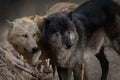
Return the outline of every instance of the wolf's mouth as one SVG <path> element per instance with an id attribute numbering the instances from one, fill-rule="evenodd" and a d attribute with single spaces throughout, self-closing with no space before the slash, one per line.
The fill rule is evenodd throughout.
<path id="1" fill-rule="evenodd" d="M 72 46 L 72 44 L 65 44 L 67 45 L 63 45 L 65 49 L 70 49 Z"/>

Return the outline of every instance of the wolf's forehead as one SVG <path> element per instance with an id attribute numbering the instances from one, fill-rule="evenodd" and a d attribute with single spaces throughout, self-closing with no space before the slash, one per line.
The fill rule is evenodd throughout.
<path id="1" fill-rule="evenodd" d="M 38 29 L 37 25 L 33 24 L 27 24 L 23 26 L 24 31 L 28 33 L 28 34 L 32 34 L 37 33 Z"/>
<path id="2" fill-rule="evenodd" d="M 22 26 L 28 31 L 33 33 L 37 31 L 38 31 L 38 26 L 34 23 L 30 23 Z"/>
<path id="3" fill-rule="evenodd" d="M 29 34 L 33 34 L 37 32 L 38 30 L 38 26 L 32 21 L 20 21 L 18 22 L 17 22 L 14 24 L 15 30 L 19 32 L 21 34 L 28 33 Z"/>

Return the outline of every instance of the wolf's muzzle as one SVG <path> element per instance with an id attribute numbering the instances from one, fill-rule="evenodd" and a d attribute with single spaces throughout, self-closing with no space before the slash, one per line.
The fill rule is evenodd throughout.
<path id="1" fill-rule="evenodd" d="M 34 53 L 38 51 L 39 50 L 38 47 L 34 47 L 33 49 L 32 47 L 32 53 Z"/>

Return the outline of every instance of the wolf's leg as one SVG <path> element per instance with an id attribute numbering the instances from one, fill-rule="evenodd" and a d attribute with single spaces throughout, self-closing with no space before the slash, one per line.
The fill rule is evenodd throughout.
<path id="1" fill-rule="evenodd" d="M 79 66 L 75 66 L 73 70 L 74 80 L 82 80 L 82 65 L 77 65 Z"/>
<path id="2" fill-rule="evenodd" d="M 66 68 L 57 67 L 57 69 L 60 80 L 71 80 L 68 75 L 68 69 Z M 71 76 L 70 75 L 70 77 L 71 77 Z"/>
<path id="3" fill-rule="evenodd" d="M 96 55 L 96 56 L 100 62 L 102 70 L 102 73 L 101 80 L 107 80 L 107 77 L 109 69 L 109 63 L 106 57 L 104 52 L 104 48 L 102 46 L 102 48 L 99 53 L 99 54 Z"/>

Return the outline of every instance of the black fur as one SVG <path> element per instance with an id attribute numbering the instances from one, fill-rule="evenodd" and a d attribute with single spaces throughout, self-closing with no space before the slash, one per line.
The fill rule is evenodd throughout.
<path id="1" fill-rule="evenodd" d="M 69 14 L 70 16 L 71 14 L 71 20 L 72 18 L 73 22 L 79 26 L 81 26 L 76 23 L 78 20 L 80 24 L 81 23 L 82 23 L 84 27 L 85 35 L 88 43 L 90 39 L 91 38 L 93 33 L 97 30 L 101 28 L 103 28 L 106 33 L 111 40 L 111 37 L 116 36 L 116 34 L 115 35 L 116 32 L 117 31 L 117 34 L 119 34 L 120 33 L 120 30 L 119 31 L 116 29 L 120 29 L 119 28 L 116 27 L 119 25 L 117 25 L 113 24 L 117 22 L 115 22 L 116 20 L 116 15 L 120 15 L 120 6 L 116 3 L 111 0 L 90 0 L 76 8 L 74 11 Z M 106 80 L 108 72 L 108 62 L 104 55 L 104 53 L 100 53 L 102 54 L 100 55 L 101 54 L 97 55 L 97 57 L 100 61 L 102 69 L 103 74 L 102 75 L 101 80 Z M 114 39 L 116 42 L 117 43 L 119 43 L 119 41 L 116 41 L 116 39 Z M 111 24 L 111 30 L 109 29 L 110 27 L 109 27 Z M 115 30 L 116 30 L 116 31 L 114 32 L 112 31 Z M 112 39 L 112 44 L 113 42 L 113 41 Z M 86 45 L 87 47 L 87 42 Z M 120 45 L 116 45 L 119 46 L 120 46 Z M 111 34 L 112 32 L 112 36 Z M 103 59 L 100 59 L 101 58 Z"/>
<path id="2" fill-rule="evenodd" d="M 42 32 L 43 30 L 42 40 L 41 38 L 42 43 L 46 50 L 52 61 L 58 68 L 59 75 L 61 80 L 69 80 L 69 77 L 65 76 L 68 75 L 65 73 L 68 73 L 68 69 L 72 69 L 74 71 L 74 75 L 75 74 L 79 75 L 79 77 L 75 75 L 75 80 L 80 80 L 81 78 L 81 68 L 83 52 L 81 51 L 83 51 L 84 43 L 84 30 L 82 26 L 77 28 L 76 27 L 67 15 L 63 13 L 58 13 L 51 15 L 46 19 L 45 18 L 45 23 L 44 21 Z M 80 29 L 78 30 L 76 32 L 76 29 Z M 65 70 L 63 71 L 61 73 L 61 70 Z M 69 73 L 70 76 L 72 73 Z M 77 32 L 78 31 L 80 32 Z"/>
<path id="3" fill-rule="evenodd" d="M 83 25 L 86 31 L 86 34 L 87 38 L 91 37 L 92 33 L 101 27 L 105 27 L 106 26 L 110 23 L 113 23 L 115 19 L 116 14 L 120 13 L 118 11 L 118 6 L 120 6 L 111 0 L 91 0 L 89 1 L 88 1 L 85 3 L 81 5 L 74 10 L 71 15 L 73 21 L 75 20 L 76 22 L 76 19 L 83 23 Z"/>
<path id="4" fill-rule="evenodd" d="M 84 49 L 87 47 L 87 44 L 95 31 L 101 28 L 106 29 L 104 28 L 109 27 L 106 25 L 113 23 L 115 19 L 115 15 L 117 14 L 118 8 L 117 10 L 118 5 L 113 2 L 112 0 L 91 0 L 89 1 L 88 1 L 78 7 L 70 13 L 68 15 L 63 13 L 56 13 L 48 16 L 45 20 L 42 27 L 42 36 L 41 40 L 42 44 L 46 50 L 52 61 L 58 68 L 58 72 L 59 74 L 60 80 L 69 80 L 69 77 L 64 77 L 68 75 L 67 74 L 68 69 L 72 69 L 74 73 L 74 79 L 77 80 L 81 80 L 81 66 L 82 62 L 83 54 Z M 73 41 L 70 37 L 70 34 L 74 34 L 74 36 Z M 62 72 L 60 71 L 63 70 Z M 115 6 L 117 5 L 117 7 Z"/>
<path id="5" fill-rule="evenodd" d="M 107 80 L 107 77 L 109 69 L 109 63 L 104 53 L 104 47 L 102 47 L 100 51 L 96 56 L 99 60 L 102 68 L 102 73 L 101 80 Z"/>
<path id="6" fill-rule="evenodd" d="M 107 34 L 110 39 L 112 39 L 110 38 L 117 35 L 115 34 L 111 36 L 111 33 L 115 33 L 117 32 L 112 32 L 112 30 L 115 30 L 118 31 L 116 30 L 117 28 L 117 27 L 115 26 L 119 26 L 118 25 L 114 26 L 111 26 L 112 29 L 110 31 L 109 26 L 110 25 L 114 25 L 114 23 L 116 20 L 116 15 L 119 15 L 120 7 L 119 5 L 111 0 L 93 0 L 89 1 L 75 9 L 72 13 L 72 20 L 76 22 L 76 20 L 81 21 L 79 22 L 83 23 L 84 28 L 86 32 L 87 40 L 89 40 L 94 32 L 95 31 L 98 29 L 103 28 Z M 106 80 L 108 72 L 108 62 L 104 55 L 104 53 L 100 53 L 102 54 L 98 54 L 97 57 L 100 61 L 102 69 L 103 74 L 102 75 L 101 80 Z M 117 34 L 120 33 L 120 30 L 119 30 Z M 115 41 L 118 43 L 119 43 L 119 41 Z M 115 38 L 114 40 L 116 40 Z M 117 46 L 119 46 L 118 44 Z M 114 29 L 115 28 L 116 28 L 116 29 Z"/>

